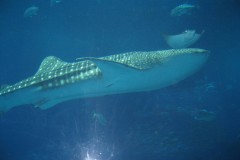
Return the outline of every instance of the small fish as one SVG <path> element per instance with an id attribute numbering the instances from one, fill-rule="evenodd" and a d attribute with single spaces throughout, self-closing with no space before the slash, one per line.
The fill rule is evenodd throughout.
<path id="1" fill-rule="evenodd" d="M 174 49 L 181 48 L 186 48 L 190 46 L 196 42 L 197 42 L 204 32 L 203 30 L 201 33 L 196 33 L 196 31 L 194 30 L 186 30 L 180 34 L 174 35 L 163 35 L 164 38 L 166 42 L 171 48 L 176 48 Z"/>
<path id="2" fill-rule="evenodd" d="M 39 10 L 39 7 L 35 6 L 32 6 L 28 8 L 24 11 L 24 16 L 23 14 L 24 18 L 32 18 L 32 17 L 37 15 Z"/>
<path id="3" fill-rule="evenodd" d="M 205 109 L 200 109 L 202 110 L 198 110 L 194 112 L 193 111 L 193 116 L 195 120 L 208 122 L 214 120 L 216 117 L 216 113 L 211 111 L 209 111 Z"/>
<path id="4" fill-rule="evenodd" d="M 53 6 L 57 4 L 62 2 L 64 0 L 50 0 L 50 6 Z"/>
<path id="5" fill-rule="evenodd" d="M 192 10 L 196 8 L 199 8 L 194 5 L 190 4 L 182 4 L 172 9 L 170 15 L 173 16 L 181 16 L 186 14 L 191 15 Z"/>

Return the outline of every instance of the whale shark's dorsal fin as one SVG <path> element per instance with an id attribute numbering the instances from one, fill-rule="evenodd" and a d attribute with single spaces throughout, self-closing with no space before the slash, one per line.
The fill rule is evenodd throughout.
<path id="1" fill-rule="evenodd" d="M 42 62 L 38 70 L 35 75 L 39 75 L 50 71 L 53 70 L 57 69 L 63 66 L 68 64 L 68 63 L 63 61 L 59 58 L 53 56 L 49 56 L 45 58 Z"/>

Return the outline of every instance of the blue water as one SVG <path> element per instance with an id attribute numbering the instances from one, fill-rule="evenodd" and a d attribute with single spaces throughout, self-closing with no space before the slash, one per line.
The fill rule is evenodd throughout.
<path id="1" fill-rule="evenodd" d="M 200 71 L 183 81 L 173 86 L 150 92 L 115 95 L 93 98 L 79 99 L 62 103 L 48 110 L 43 111 L 28 105 L 15 108 L 0 117 L 0 160 L 138 160 L 240 160 L 240 62 L 240 39 L 240 3 L 236 0 L 190 0 L 189 3 L 199 6 L 192 14 L 174 18 L 169 15 L 171 9 L 187 1 L 167 0 L 65 0 L 51 7 L 49 0 L 0 0 L 0 84 L 13 84 L 35 73 L 44 57 L 53 55 L 70 62 L 80 57 L 96 56 L 96 57 L 131 51 L 145 51 L 165 49 L 169 48 L 161 36 L 162 33 L 179 33 L 187 29 L 194 29 L 199 32 L 205 30 L 204 36 L 193 46 L 210 50 L 211 54 L 208 61 Z M 39 6 L 39 13 L 31 18 L 23 18 L 24 10 L 33 5 Z M 207 120 L 200 120 L 195 118 L 202 111 L 213 113 L 214 117 Z M 94 113 L 98 115 L 97 119 Z"/>

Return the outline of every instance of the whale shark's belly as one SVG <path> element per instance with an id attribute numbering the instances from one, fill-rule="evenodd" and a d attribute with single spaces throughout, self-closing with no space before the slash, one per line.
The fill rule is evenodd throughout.
<path id="1" fill-rule="evenodd" d="M 206 55 L 198 55 L 188 55 L 178 56 L 170 60 L 166 63 L 156 65 L 152 68 L 142 71 L 130 70 L 126 73 L 120 69 L 115 68 L 111 68 L 107 65 L 102 64 L 98 64 L 103 72 L 103 77 L 99 79 L 90 80 L 77 83 L 79 84 L 70 85 L 65 88 L 56 89 L 55 94 L 51 91 L 50 97 L 52 94 L 56 99 L 63 98 L 63 102 L 67 99 L 71 99 L 107 95 L 122 93 L 134 92 L 147 91 L 159 89 L 176 83 L 182 80 L 193 73 L 200 68 L 202 64 L 206 61 L 207 57 Z"/>

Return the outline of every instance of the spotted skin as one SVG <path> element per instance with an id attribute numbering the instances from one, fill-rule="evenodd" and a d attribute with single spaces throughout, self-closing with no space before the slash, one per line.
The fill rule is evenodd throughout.
<path id="1" fill-rule="evenodd" d="M 195 48 L 188 48 L 186 49 L 175 49 L 158 51 L 140 52 L 130 52 L 97 58 L 91 57 L 79 58 L 77 62 L 69 63 L 63 61 L 56 57 L 50 56 L 44 59 L 39 68 L 36 74 L 13 85 L 7 86 L 0 90 L 0 111 L 6 111 L 16 106 L 27 104 L 32 104 L 42 109 L 48 109 L 55 105 L 64 101 L 79 98 L 107 95 L 113 94 L 133 92 L 154 90 L 174 84 L 190 75 L 204 63 L 208 54 L 206 50 Z"/>
<path id="2" fill-rule="evenodd" d="M 38 71 L 35 75 L 17 83 L 11 86 L 7 86 L 3 89 L 0 92 L 0 96 L 31 86 L 39 86 L 41 90 L 45 89 L 49 89 L 77 82 L 83 80 L 85 80 L 93 78 L 97 78 L 101 77 L 101 72 L 100 70 L 93 62 L 89 61 L 85 61 L 74 63 L 69 63 L 61 61 L 60 59 L 52 56 L 48 56 L 50 57 L 45 58 L 42 63 Z"/>
<path id="3" fill-rule="evenodd" d="M 141 51 L 130 52 L 108 56 L 100 58 L 100 59 L 120 63 L 127 66 L 141 70 L 149 69 L 153 67 L 153 66 L 157 64 L 162 63 L 168 59 L 170 57 L 185 54 L 196 54 L 200 53 L 207 52 L 206 50 L 195 48 L 188 48 L 186 49 L 174 49 L 157 51 L 139 52 Z"/>
<path id="4" fill-rule="evenodd" d="M 101 69 L 94 63 L 90 60 L 84 60 L 87 58 L 79 58 L 80 62 L 68 63 L 63 61 L 58 58 L 53 56 L 49 56 L 44 59 L 40 66 L 38 71 L 35 75 L 17 83 L 11 86 L 7 86 L 0 91 L 0 96 L 31 86 L 38 86 L 42 89 L 49 89 L 81 81 L 90 79 L 99 78 L 102 76 Z M 176 55 L 198 53 L 206 52 L 206 50 L 199 49 L 195 48 L 189 48 L 187 49 L 175 49 L 159 51 L 139 52 L 141 51 L 130 52 L 103 57 L 99 58 L 94 58 L 96 59 L 118 63 L 138 70 L 143 70 L 148 69 L 152 67 L 157 64 L 161 63 L 167 60 L 168 58 Z"/>

